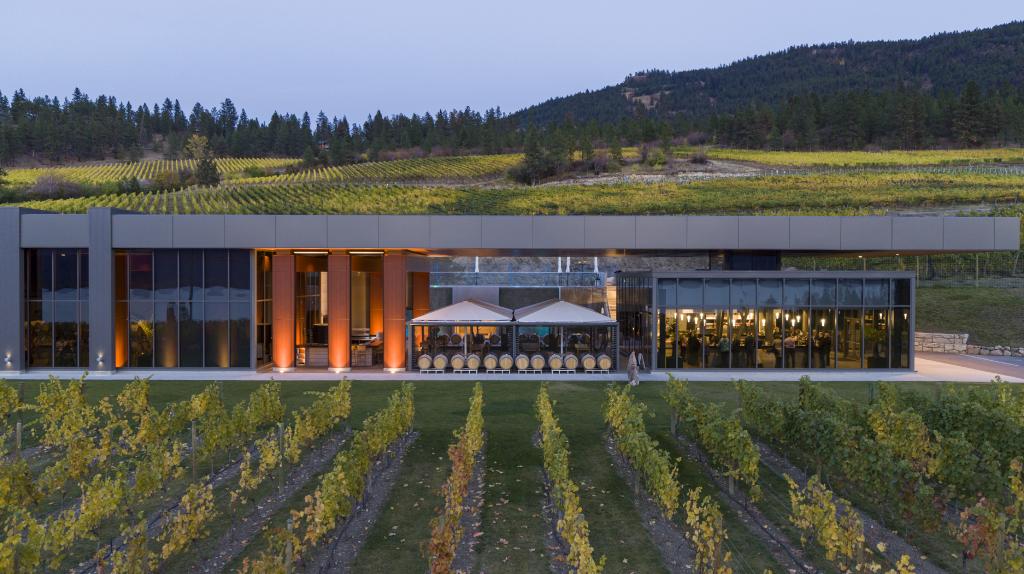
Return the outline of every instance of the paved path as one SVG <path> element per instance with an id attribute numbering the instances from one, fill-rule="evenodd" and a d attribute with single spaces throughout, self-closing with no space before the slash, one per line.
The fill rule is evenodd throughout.
<path id="1" fill-rule="evenodd" d="M 923 358 L 929 361 L 960 367 L 990 372 L 998 375 L 1003 378 L 1024 379 L 1024 357 L 993 356 L 963 355 L 917 352 L 918 361 Z"/>

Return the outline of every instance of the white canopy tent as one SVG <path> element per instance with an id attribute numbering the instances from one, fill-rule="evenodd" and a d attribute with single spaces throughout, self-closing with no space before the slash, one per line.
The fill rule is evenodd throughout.
<path id="1" fill-rule="evenodd" d="M 615 320 L 608 316 L 588 308 L 565 301 L 552 299 L 515 310 L 515 320 L 518 325 L 591 325 L 595 326 L 616 324 Z"/>
<path id="2" fill-rule="evenodd" d="M 429 312 L 413 319 L 410 324 L 419 325 L 486 324 L 490 325 L 511 323 L 515 313 L 510 309 L 486 302 L 469 299 L 438 309 Z"/>

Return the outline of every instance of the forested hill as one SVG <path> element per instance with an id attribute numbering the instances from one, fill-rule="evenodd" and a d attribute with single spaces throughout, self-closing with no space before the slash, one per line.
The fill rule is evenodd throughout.
<path id="1" fill-rule="evenodd" d="M 792 47 L 784 51 L 749 58 L 721 67 L 679 72 L 651 71 L 634 74 L 618 85 L 549 100 L 516 113 L 522 121 L 544 124 L 561 121 L 570 116 L 578 123 L 593 120 L 604 123 L 647 111 L 663 115 L 681 114 L 699 120 L 717 113 L 730 113 L 753 103 L 774 105 L 801 94 L 826 95 L 859 91 L 878 92 L 905 88 L 938 97 L 945 93 L 957 94 L 972 80 L 984 91 L 999 89 L 1008 84 L 1018 88 L 1024 87 L 1024 22 L 1013 23 L 966 32 L 937 34 L 917 40 L 850 42 Z"/>

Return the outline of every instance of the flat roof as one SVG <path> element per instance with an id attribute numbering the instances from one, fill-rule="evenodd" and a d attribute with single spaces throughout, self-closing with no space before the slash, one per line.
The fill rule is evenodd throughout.
<path id="1" fill-rule="evenodd" d="M 109 208 L 93 208 L 86 214 L 58 214 L 8 207 L 0 210 L 0 222 L 18 215 L 21 247 L 88 247 L 90 233 L 109 227 L 113 248 L 253 248 L 404 249 L 454 254 L 612 254 L 626 252 L 660 252 L 744 250 L 869 253 L 927 253 L 1020 250 L 1020 219 L 1013 217 L 897 216 L 617 216 L 333 215 L 174 215 L 130 213 Z"/>

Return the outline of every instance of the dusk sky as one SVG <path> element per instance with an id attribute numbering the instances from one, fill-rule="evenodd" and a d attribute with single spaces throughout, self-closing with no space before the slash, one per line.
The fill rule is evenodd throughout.
<path id="1" fill-rule="evenodd" d="M 1024 4 L 1019 0 L 976 0 L 967 4 L 942 0 L 863 0 L 841 4 L 820 1 L 732 2 L 653 1 L 640 2 L 521 0 L 515 2 L 421 1 L 416 2 L 295 0 L 289 2 L 182 0 L 168 2 L 55 0 L 37 1 L 5 0 L 0 13 L 5 21 L 0 64 L 0 91 L 7 95 L 21 87 L 29 94 L 68 96 L 76 86 L 94 97 L 104 92 L 137 105 L 176 97 L 187 110 L 197 101 L 210 108 L 227 97 L 265 121 L 273 111 L 325 113 L 359 120 L 378 109 L 387 114 L 498 106 L 509 112 L 552 97 L 620 82 L 628 73 L 651 68 L 678 70 L 714 66 L 793 45 L 834 41 L 915 38 L 938 32 L 986 27 L 1024 18 Z"/>

